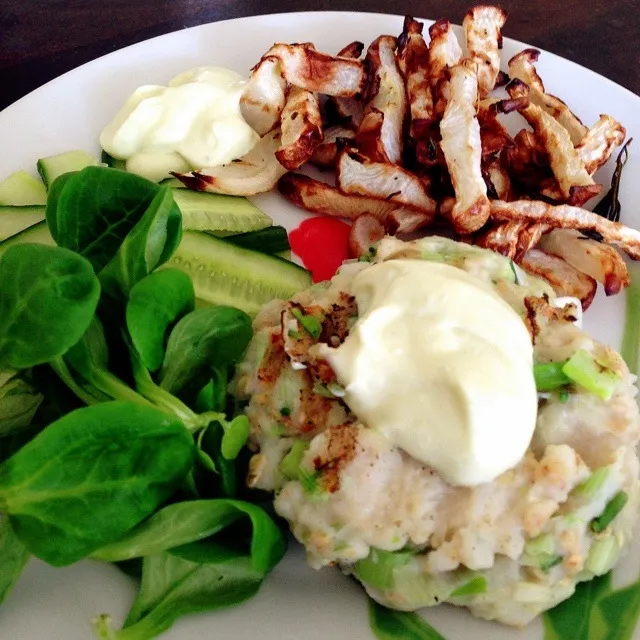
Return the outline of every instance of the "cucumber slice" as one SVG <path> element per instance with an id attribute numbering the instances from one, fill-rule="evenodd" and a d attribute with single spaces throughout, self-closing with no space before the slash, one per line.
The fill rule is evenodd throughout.
<path id="1" fill-rule="evenodd" d="M 101 162 L 105 164 L 109 167 L 118 169 L 122 170 L 126 170 L 126 160 L 117 159 L 113 157 L 109 154 L 106 151 L 102 150 L 101 155 Z"/>
<path id="2" fill-rule="evenodd" d="M 229 236 L 226 241 L 241 247 L 264 253 L 278 255 L 282 252 L 288 252 L 290 248 L 287 232 L 285 228 L 281 226 L 272 226 L 260 230 Z"/>
<path id="3" fill-rule="evenodd" d="M 93 156 L 84 151 L 76 150 L 55 155 L 37 160 L 37 169 L 46 187 L 49 188 L 53 181 L 62 174 L 80 170 L 88 166 L 98 165 L 97 159 Z"/>
<path id="4" fill-rule="evenodd" d="M 183 228 L 187 230 L 210 231 L 225 231 L 238 233 L 262 229 L 271 225 L 272 220 L 248 200 L 242 197 L 222 195 L 203 192 L 198 192 L 186 189 L 175 189 L 173 193 L 175 201 L 183 214 Z"/>
<path id="5" fill-rule="evenodd" d="M 19 170 L 8 177 L 0 183 L 0 205 L 13 206 L 40 205 L 46 204 L 47 193 L 44 184 L 36 178 L 23 170 Z"/>
<path id="6" fill-rule="evenodd" d="M 41 205 L 32 205 L 30 206 L 0 206 L 0 241 L 3 241 L 12 236 L 44 220 L 45 216 L 45 206 Z"/>
<path id="7" fill-rule="evenodd" d="M 49 231 L 45 220 L 28 228 L 21 232 L 16 234 L 4 241 L 0 242 L 0 256 L 10 247 L 18 244 L 29 243 L 33 243 L 42 244 L 50 246 L 55 246 L 56 244 Z"/>
<path id="8" fill-rule="evenodd" d="M 195 289 L 196 297 L 210 304 L 226 304 L 240 309 L 254 316 L 264 304 L 276 298 L 287 299 L 299 291 L 310 286 L 312 282 L 309 272 L 295 264 L 280 258 L 236 246 L 224 240 L 203 233 L 185 231 L 178 250 L 165 266 L 181 269 L 191 276 Z"/>

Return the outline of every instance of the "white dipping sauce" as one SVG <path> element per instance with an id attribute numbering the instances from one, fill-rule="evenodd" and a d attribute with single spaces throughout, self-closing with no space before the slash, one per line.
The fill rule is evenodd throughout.
<path id="1" fill-rule="evenodd" d="M 239 74 L 227 69 L 215 67 L 199 67 L 175 77 L 167 87 L 151 85 L 141 87 L 132 94 L 120 111 L 101 133 L 100 142 L 104 150 L 115 158 L 125 160 L 127 170 L 157 181 L 169 176 L 170 171 L 183 172 L 221 165 L 242 157 L 252 149 L 259 139 L 258 135 L 244 120 L 240 111 L 240 98 L 243 92 L 245 81 Z"/>
<path id="2" fill-rule="evenodd" d="M 355 277 L 353 288 L 359 311 L 359 318 L 343 344 L 335 349 L 326 347 L 324 353 L 346 391 L 344 399 L 348 405 L 368 426 L 385 434 L 392 442 L 414 458 L 435 469 L 451 484 L 471 486 L 490 481 L 519 462 L 529 445 L 535 426 L 537 414 L 537 396 L 533 373 L 533 350 L 530 336 L 522 319 L 491 287 L 464 271 L 445 264 L 419 260 L 402 259 L 380 263 L 364 270 Z"/>

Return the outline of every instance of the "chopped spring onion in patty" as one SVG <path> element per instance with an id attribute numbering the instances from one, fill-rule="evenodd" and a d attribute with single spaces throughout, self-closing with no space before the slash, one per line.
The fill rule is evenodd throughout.
<path id="1" fill-rule="evenodd" d="M 290 479 L 298 479 L 300 469 L 300 465 L 305 453 L 309 447 L 308 443 L 302 440 L 297 440 L 293 445 L 290 451 L 283 459 L 280 465 L 280 469 L 285 476 Z"/>
<path id="2" fill-rule="evenodd" d="M 587 559 L 585 563 L 585 567 L 596 575 L 602 575 L 608 572 L 612 568 L 616 561 L 619 553 L 619 548 L 615 536 L 609 535 L 605 537 L 594 541 L 589 551 Z"/>
<path id="3" fill-rule="evenodd" d="M 618 491 L 607 504 L 602 514 L 598 517 L 592 520 L 590 524 L 591 531 L 595 533 L 599 533 L 605 530 L 609 525 L 617 516 L 621 512 L 628 500 L 628 494 L 624 491 Z"/>
<path id="4" fill-rule="evenodd" d="M 610 399 L 620 378 L 616 373 L 600 363 L 591 354 L 584 350 L 579 350 L 566 362 L 562 368 L 563 373 L 574 382 L 578 384 L 594 394 L 605 400 Z"/>
<path id="5" fill-rule="evenodd" d="M 487 580 L 482 576 L 478 576 L 457 588 L 451 592 L 450 597 L 459 597 L 480 594 L 486 592 L 487 588 Z"/>
<path id="6" fill-rule="evenodd" d="M 617 373 L 608 368 L 596 360 L 593 355 L 584 350 L 578 350 L 569 360 L 562 362 L 536 364 L 533 371 L 537 392 L 548 392 L 559 389 L 561 393 L 566 393 L 565 387 L 569 384 L 574 383 L 584 388 L 590 392 L 606 400 L 610 399 L 620 378 Z M 560 401 L 567 401 L 563 396 Z"/>
<path id="7" fill-rule="evenodd" d="M 563 371 L 564 363 L 561 363 L 552 363 L 538 364 L 534 365 L 534 375 L 536 386 L 538 392 L 548 392 L 565 386 L 572 382 Z"/>
<path id="8" fill-rule="evenodd" d="M 573 494 L 577 496 L 583 496 L 587 498 L 592 498 L 600 489 L 606 480 L 610 470 L 606 467 L 602 467 L 595 470 L 590 477 L 580 484 L 574 489 Z"/>
<path id="9" fill-rule="evenodd" d="M 305 314 L 299 309 L 294 307 L 292 310 L 292 314 L 299 322 L 304 329 L 316 340 L 320 337 L 322 329 L 321 322 L 314 316 Z"/>

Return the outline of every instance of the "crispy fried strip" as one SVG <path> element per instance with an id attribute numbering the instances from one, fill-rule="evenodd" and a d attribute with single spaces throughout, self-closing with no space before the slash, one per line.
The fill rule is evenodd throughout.
<path id="1" fill-rule="evenodd" d="M 507 15 L 503 9 L 494 6 L 480 5 L 469 10 L 465 16 L 463 22 L 466 38 L 468 55 L 478 66 L 478 76 L 479 94 L 483 99 L 494 89 L 500 69 L 500 56 L 499 52 L 502 47 L 502 37 L 501 30 L 506 21 Z"/>
<path id="2" fill-rule="evenodd" d="M 206 168 L 186 174 L 173 174 L 189 188 L 197 190 L 230 195 L 249 196 L 269 191 L 274 187 L 280 177 L 288 171 L 276 160 L 275 152 L 280 147 L 281 131 L 277 129 L 271 131 L 263 137 L 250 152 L 237 162 L 210 168 Z"/>
<path id="3" fill-rule="evenodd" d="M 352 130 L 340 125 L 337 125 L 324 130 L 324 141 L 318 145 L 311 158 L 311 162 L 316 165 L 322 167 L 332 168 L 336 165 L 342 146 L 339 141 L 353 139 L 355 138 L 355 134 Z"/>
<path id="4" fill-rule="evenodd" d="M 337 169 L 337 184 L 344 193 L 353 194 L 381 199 L 414 209 L 433 217 L 436 209 L 436 203 L 428 194 L 426 185 L 420 178 L 396 165 L 371 162 L 366 158 L 356 152 L 345 150 L 339 158 Z"/>
<path id="5" fill-rule="evenodd" d="M 372 42 L 367 51 L 365 61 L 370 73 L 364 118 L 359 131 L 359 135 L 367 122 L 368 114 L 374 110 L 382 114 L 382 120 L 379 126 L 375 126 L 379 120 L 378 115 L 373 126 L 369 126 L 369 136 L 373 132 L 378 132 L 379 140 L 377 147 L 385 152 L 383 157 L 379 152 L 374 159 L 381 162 L 399 163 L 402 157 L 403 143 L 403 127 L 406 108 L 406 95 L 403 78 L 397 65 L 395 55 L 396 39 L 390 36 L 381 36 Z"/>
<path id="6" fill-rule="evenodd" d="M 511 79 L 518 79 L 530 86 L 530 101 L 552 116 L 567 130 L 574 145 L 578 144 L 588 132 L 587 128 L 562 100 L 552 95 L 546 93 L 544 85 L 535 68 L 535 64 L 539 57 L 540 51 L 533 49 L 526 49 L 509 60 L 508 66 Z"/>
<path id="7" fill-rule="evenodd" d="M 386 221 L 388 216 L 399 209 L 399 204 L 388 200 L 356 195 L 350 195 L 343 193 L 337 188 L 301 174 L 287 174 L 278 181 L 278 188 L 281 194 L 295 205 L 313 213 L 347 218 L 352 220 L 365 213 L 370 214 L 382 222 Z M 420 211 L 409 209 L 401 209 L 400 216 L 416 215 L 423 216 L 424 214 Z"/>
<path id="8" fill-rule="evenodd" d="M 516 256 L 518 242 L 520 233 L 526 227 L 528 223 L 524 221 L 513 221 L 496 225 L 485 231 L 482 231 L 475 239 L 475 244 L 481 247 L 494 251 L 512 259 Z"/>
<path id="9" fill-rule="evenodd" d="M 520 111 L 532 128 L 548 154 L 550 165 L 564 199 L 570 199 L 572 187 L 594 186 L 594 181 L 586 170 L 585 165 L 579 153 L 575 149 L 568 131 L 554 117 L 532 102 L 528 106 Z M 507 90 L 512 98 L 517 98 L 530 92 L 529 88 L 520 81 L 516 80 L 507 86 Z"/>
<path id="10" fill-rule="evenodd" d="M 352 58 L 333 56 L 315 50 L 312 44 L 308 43 L 298 44 L 286 44 L 280 43 L 275 45 L 265 53 L 262 59 L 276 59 L 280 61 L 285 79 L 291 84 L 309 91 L 333 96 L 346 97 L 360 96 L 366 85 L 367 77 L 363 62 Z"/>
<path id="11" fill-rule="evenodd" d="M 567 229 L 555 229 L 541 238 L 540 248 L 549 253 L 564 259 L 567 263 L 603 284 L 606 295 L 612 295 L 617 293 L 623 288 L 630 285 L 630 277 L 626 265 L 622 257 L 615 248 L 610 246 L 582 236 L 578 231 Z"/>
<path id="12" fill-rule="evenodd" d="M 456 196 L 456 203 L 451 212 L 451 219 L 456 230 L 463 233 L 475 231 L 484 225 L 489 215 L 489 203 L 486 186 L 481 171 L 481 149 L 480 127 L 476 117 L 477 87 L 477 78 L 474 70 L 475 64 L 468 61 L 450 69 L 449 91 L 450 95 L 440 126 L 442 148 Z"/>
<path id="13" fill-rule="evenodd" d="M 527 252 L 535 247 L 544 233 L 549 230 L 549 226 L 542 223 L 531 224 L 525 221 L 513 221 L 499 224 L 480 234 L 475 240 L 475 244 L 490 249 L 517 261 L 521 259 Z"/>
<path id="14" fill-rule="evenodd" d="M 385 120 L 384 114 L 376 109 L 369 109 L 364 116 L 359 127 L 355 137 L 358 150 L 371 161 L 378 162 L 388 163 L 389 159 L 387 153 L 383 140 L 383 128 Z"/>
<path id="15" fill-rule="evenodd" d="M 395 209 L 390 213 L 385 222 L 386 231 L 392 235 L 399 234 L 408 234 L 419 230 L 432 222 L 433 215 L 415 211 L 408 208 L 401 207 Z"/>
<path id="16" fill-rule="evenodd" d="M 590 231 L 600 235 L 605 242 L 619 246 L 623 250 L 632 258 L 636 260 L 640 259 L 640 231 L 627 227 L 621 223 L 613 222 L 587 210 L 568 205 L 551 205 L 541 201 L 521 200 L 510 202 L 496 200 L 491 202 L 491 216 L 494 221 L 528 220 L 532 222 L 542 222 L 552 227 Z"/>
<path id="17" fill-rule="evenodd" d="M 291 86 L 288 91 L 286 104 L 281 114 L 281 146 L 276 152 L 277 159 L 287 170 L 296 170 L 310 159 L 318 146 L 323 141 L 322 122 L 317 95 L 299 87 Z"/>
<path id="18" fill-rule="evenodd" d="M 360 99 L 351 98 L 328 97 L 325 104 L 325 109 L 330 117 L 343 125 L 352 129 L 357 129 L 361 122 L 363 117 L 363 104 Z M 360 59 L 365 46 L 362 42 L 354 41 L 345 47 L 338 53 L 338 57 L 353 59 Z"/>
<path id="19" fill-rule="evenodd" d="M 359 59 L 363 52 L 365 47 L 364 43 L 357 41 L 353 41 L 340 50 L 337 55 L 341 57 L 353 59 Z"/>
<path id="20" fill-rule="evenodd" d="M 431 39 L 429 45 L 429 60 L 428 77 L 432 90 L 436 92 L 440 83 L 445 79 L 445 73 L 446 69 L 458 64 L 461 61 L 463 53 L 457 38 L 449 21 L 445 19 L 440 19 L 430 26 L 429 33 Z"/>
<path id="21" fill-rule="evenodd" d="M 577 297 L 581 302 L 583 311 L 587 309 L 594 299 L 597 289 L 597 284 L 594 279 L 571 266 L 562 259 L 538 249 L 532 249 L 525 254 L 521 260 L 516 260 L 521 267 L 527 272 L 545 280 L 551 285 L 557 295 Z"/>
<path id="22" fill-rule="evenodd" d="M 242 115 L 249 125 L 262 137 L 269 131 L 277 124 L 286 100 L 286 82 L 282 74 L 279 61 L 275 59 L 267 59 L 262 61 L 254 68 L 241 96 L 240 105 Z"/>
<path id="23" fill-rule="evenodd" d="M 490 197 L 507 201 L 513 199 L 513 194 L 511 182 L 508 173 L 504 167 L 500 158 L 496 156 L 487 159 L 484 164 L 485 178 L 489 179 L 493 192 Z M 491 190 L 488 186 L 488 192 Z"/>
<path id="24" fill-rule="evenodd" d="M 422 34 L 423 24 L 406 15 L 404 22 L 403 31 L 398 40 L 398 64 L 405 78 L 408 99 L 410 110 L 410 122 L 409 135 L 416 140 L 420 132 L 433 117 L 433 96 L 428 76 L 429 62 L 429 50 Z"/>
<path id="25" fill-rule="evenodd" d="M 626 136 L 626 130 L 620 123 L 610 116 L 603 114 L 596 123 L 587 133 L 577 146 L 576 149 L 580 156 L 585 166 L 587 172 L 592 175 L 602 166 L 606 163 L 615 148 L 622 144 Z"/>

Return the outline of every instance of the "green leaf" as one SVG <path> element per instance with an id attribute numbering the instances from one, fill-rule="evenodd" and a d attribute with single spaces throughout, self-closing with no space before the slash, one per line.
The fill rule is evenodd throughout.
<path id="1" fill-rule="evenodd" d="M 64 356 L 64 362 L 83 377 L 88 384 L 86 391 L 90 392 L 92 396 L 97 397 L 104 395 L 107 399 L 121 400 L 131 402 L 145 406 L 152 406 L 151 402 L 141 395 L 137 393 L 108 370 L 108 348 L 101 322 L 95 317 L 81 340 L 70 349 Z M 56 364 L 59 375 L 67 379 L 66 373 Z"/>
<path id="2" fill-rule="evenodd" d="M 195 295 L 191 278 L 183 272 L 175 269 L 165 269 L 151 274 L 136 284 L 131 290 L 126 309 L 126 322 L 130 337 L 145 367 L 151 371 L 156 371 L 162 364 L 165 352 L 165 339 L 169 327 L 195 308 Z"/>
<path id="3" fill-rule="evenodd" d="M 603 596 L 598 603 L 599 610 L 608 628 L 607 634 L 603 636 L 603 640 L 631 640 L 640 618 L 640 580 L 624 588 Z"/>
<path id="4" fill-rule="evenodd" d="M 24 376 L 17 372 L 0 374 L 0 431 L 0 437 L 5 437 L 15 433 L 29 426 L 36 412 L 42 403 L 44 397 Z"/>
<path id="5" fill-rule="evenodd" d="M 197 563 L 166 553 L 144 557 L 140 591 L 122 630 L 114 631 L 109 628 L 108 619 L 104 617 L 99 620 L 96 626 L 100 638 L 107 640 L 146 640 L 155 637 L 170 628 L 177 619 L 188 614 L 216 609 L 240 603 L 256 594 L 264 578 L 264 574 L 255 569 L 249 557 L 239 555 L 225 548 L 219 547 L 217 557 L 206 563 Z"/>
<path id="6" fill-rule="evenodd" d="M 178 503 L 165 507 L 127 534 L 124 538 L 101 549 L 91 556 L 97 559 L 111 561 L 127 560 L 135 557 L 152 555 L 210 537 L 242 518 L 247 518 L 251 523 L 253 530 L 250 548 L 251 556 L 258 570 L 266 573 L 281 559 L 285 548 L 284 538 L 280 530 L 263 510 L 251 504 L 233 500 L 217 499 L 219 500 L 197 500 Z"/>
<path id="7" fill-rule="evenodd" d="M 160 373 L 160 386 L 177 396 L 189 384 L 214 368 L 219 368 L 238 361 L 242 356 L 252 336 L 251 318 L 245 313 L 235 308 L 224 306 L 210 306 L 193 311 L 179 321 L 170 334 L 163 364 Z"/>
<path id="8" fill-rule="evenodd" d="M 81 257 L 65 249 L 35 244 L 24 244 L 9 248 L 0 261 L 0 368 L 25 369 L 51 360 L 61 355 L 82 337 L 95 313 L 100 293 L 99 283 L 90 264 Z"/>
<path id="9" fill-rule="evenodd" d="M 150 274 L 153 270 L 166 262 L 173 254 L 180 243 L 182 232 L 182 220 L 180 212 L 174 202 L 171 189 L 164 187 L 156 195 L 142 218 L 127 235 L 111 260 L 99 274 L 103 289 L 115 298 L 122 297 L 127 298 L 133 286 Z"/>
<path id="10" fill-rule="evenodd" d="M 4 600 L 17 581 L 28 561 L 31 555 L 27 549 L 18 538 L 15 534 L 9 522 L 8 518 L 0 515 L 0 565 L 2 569 L 0 572 L 0 604 Z"/>
<path id="11" fill-rule="evenodd" d="M 91 166 L 79 172 L 61 176 L 54 181 L 51 187 L 52 196 L 48 199 L 46 217 L 52 235 L 58 244 L 86 257 L 93 266 L 96 272 L 100 272 L 114 256 L 127 235 L 142 218 L 161 187 L 134 174 L 105 167 Z"/>
<path id="12" fill-rule="evenodd" d="M 32 553 L 54 566 L 67 565 L 120 538 L 156 510 L 173 492 L 193 465 L 195 444 L 181 422 L 155 409 L 122 402 L 111 402 L 77 410 L 54 422 L 0 466 L 0 511 L 8 514 L 16 534 Z"/>
<path id="13" fill-rule="evenodd" d="M 387 609 L 370 599 L 369 604 L 369 618 L 370 628 L 378 640 L 444 640 L 446 639 L 416 613 Z"/>
<path id="14" fill-rule="evenodd" d="M 605 594 L 610 592 L 611 576 L 607 575 L 577 585 L 574 595 L 543 614 L 543 620 L 545 632 L 544 640 L 605 640 L 606 628 L 596 607 L 597 600 Z"/>
<path id="15" fill-rule="evenodd" d="M 219 486 L 211 488 L 215 488 L 223 495 L 229 497 L 234 497 L 237 492 L 238 479 L 234 461 L 226 459 L 222 454 L 221 449 L 224 432 L 222 426 L 217 422 L 213 422 L 205 431 L 200 439 L 199 445 L 203 453 L 210 457 L 213 462 L 219 477 Z"/>

